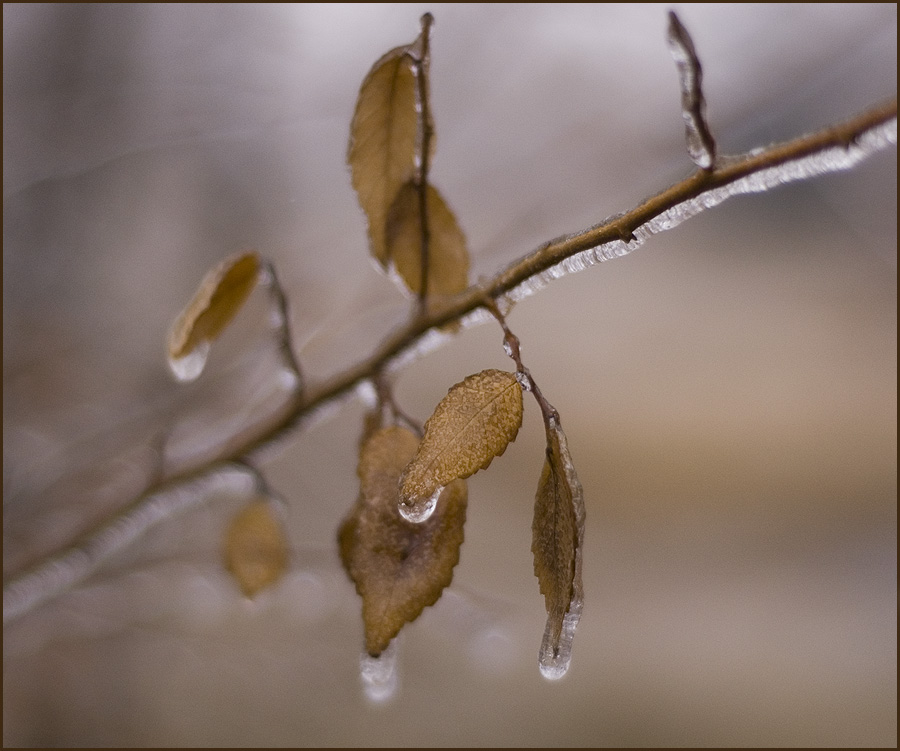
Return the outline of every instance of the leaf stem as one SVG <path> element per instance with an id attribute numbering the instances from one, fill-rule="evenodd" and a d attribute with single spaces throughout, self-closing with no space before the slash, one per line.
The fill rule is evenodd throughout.
<path id="1" fill-rule="evenodd" d="M 540 407 L 545 426 L 549 431 L 552 421 L 559 425 L 559 416 L 557 411 L 543 395 L 539 387 L 532 376 L 529 369 L 524 365 L 521 356 L 520 340 L 509 328 L 504 316 L 493 299 L 487 298 L 483 306 L 489 310 L 500 325 L 504 333 L 504 344 L 505 350 L 511 359 L 516 363 L 517 373 L 525 382 L 527 390 L 531 392 Z"/>
<path id="2" fill-rule="evenodd" d="M 420 224 L 421 258 L 421 284 L 418 296 L 418 311 L 420 315 L 425 312 L 428 293 L 429 271 L 430 227 L 428 219 L 428 207 L 427 203 L 429 163 L 433 128 L 431 120 L 429 98 L 430 31 L 434 20 L 431 13 L 425 13 L 421 18 L 421 47 L 418 57 L 413 59 L 416 73 L 417 97 L 419 108 L 419 169 L 416 182 L 418 197 Z"/>

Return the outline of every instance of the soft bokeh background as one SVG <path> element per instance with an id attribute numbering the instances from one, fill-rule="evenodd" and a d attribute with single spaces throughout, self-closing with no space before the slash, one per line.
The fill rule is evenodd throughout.
<path id="1" fill-rule="evenodd" d="M 562 416 L 586 495 L 585 608 L 569 673 L 559 684 L 542 680 L 535 663 L 545 617 L 529 554 L 532 500 L 542 461 L 542 430 L 532 403 L 516 444 L 471 482 L 467 537 L 451 590 L 404 634 L 399 692 L 390 704 L 371 705 L 360 691 L 357 660 L 362 640 L 359 603 L 337 560 L 334 531 L 356 495 L 355 456 L 362 406 L 354 402 L 287 445 L 265 468 L 284 498 L 293 551 L 291 574 L 255 603 L 244 602 L 220 567 L 219 539 L 240 498 L 220 498 L 162 525 L 79 587 L 4 628 L 4 745 L 897 745 L 896 420 L 896 151 L 888 150 L 847 173 L 731 201 L 657 238 L 630 256 L 562 280 L 518 305 L 509 318 L 532 372 Z M 358 83 L 383 51 L 414 39 L 422 11 L 436 15 L 432 70 L 437 149 L 432 175 L 468 232 L 476 277 L 494 270 L 551 237 L 596 223 L 688 173 L 675 72 L 665 43 L 666 5 L 28 5 L 4 4 L 4 246 L 4 574 L 8 576 L 102 519 L 159 470 L 159 451 L 187 451 L 269 403 L 273 389 L 260 300 L 230 331 L 197 385 L 171 384 L 161 354 L 166 329 L 207 268 L 234 251 L 252 247 L 274 261 L 290 294 L 297 345 L 308 377 L 321 380 L 369 352 L 405 315 L 405 301 L 367 259 L 364 226 L 343 161 Z M 677 5 L 703 60 L 710 120 L 724 152 L 744 150 L 836 122 L 896 92 L 896 4 Z M 409 366 L 396 386 L 403 407 L 423 420 L 452 383 L 484 367 L 509 367 L 497 328 L 483 325 Z"/>

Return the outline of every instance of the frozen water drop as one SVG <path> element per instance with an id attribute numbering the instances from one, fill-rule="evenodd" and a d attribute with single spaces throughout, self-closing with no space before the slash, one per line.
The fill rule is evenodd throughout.
<path id="1" fill-rule="evenodd" d="M 572 645 L 576 628 L 581 615 L 581 602 L 573 602 L 564 618 L 558 642 L 554 642 L 551 624 L 549 619 L 539 653 L 539 669 L 544 678 L 551 680 L 557 680 L 563 677 L 568 670 L 571 662 Z"/>
<path id="2" fill-rule="evenodd" d="M 530 392 L 532 389 L 532 382 L 529 376 L 525 373 L 521 371 L 516 371 L 515 376 L 520 385 L 524 391 Z"/>
<path id="3" fill-rule="evenodd" d="M 424 522 L 431 517 L 436 507 L 438 499 L 445 486 L 439 486 L 429 498 L 417 498 L 408 503 L 403 499 L 399 502 L 398 507 L 399 512 L 403 518 L 412 523 L 418 524 Z"/>
<path id="4" fill-rule="evenodd" d="M 566 673 L 570 664 L 571 654 L 566 655 L 564 659 L 562 655 L 555 655 L 551 655 L 543 659 L 539 663 L 540 671 L 543 677 L 549 680 L 557 680 L 563 677 Z"/>
<path id="5" fill-rule="evenodd" d="M 360 660 L 360 673 L 364 691 L 367 698 L 374 703 L 382 703 L 388 701 L 395 695 L 398 682 L 396 667 L 397 649 L 397 641 L 395 638 L 378 657 L 373 657 L 364 651 Z"/>
<path id="6" fill-rule="evenodd" d="M 182 381 L 192 381 L 199 377 L 205 366 L 210 350 L 210 341 L 202 341 L 192 350 L 187 354 L 178 358 L 168 357 L 168 364 L 170 369 L 177 380 Z"/>

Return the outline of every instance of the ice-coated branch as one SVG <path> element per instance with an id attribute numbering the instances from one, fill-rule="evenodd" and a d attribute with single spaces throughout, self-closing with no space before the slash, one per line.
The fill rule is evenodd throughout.
<path id="1" fill-rule="evenodd" d="M 46 559 L 35 568 L 14 576 L 4 584 L 4 623 L 23 614 L 86 577 L 107 556 L 137 538 L 142 531 L 179 508 L 201 500 L 205 481 L 226 471 L 231 463 L 273 446 L 324 413 L 326 408 L 354 395 L 379 375 L 448 341 L 447 324 L 471 325 L 494 319 L 485 309 L 487 298 L 504 307 L 545 287 L 553 279 L 629 253 L 652 235 L 670 228 L 736 194 L 764 191 L 785 183 L 850 168 L 864 159 L 897 142 L 896 98 L 862 112 L 849 120 L 787 142 L 732 157 L 720 157 L 711 169 L 700 169 L 633 208 L 582 231 L 548 241 L 492 276 L 416 317 L 389 336 L 368 357 L 326 381 L 292 392 L 278 412 L 223 441 L 215 456 L 168 477 L 129 502 L 97 534 Z M 177 503 L 159 500 L 172 494 L 181 500 Z"/>
<path id="2" fill-rule="evenodd" d="M 211 495 L 220 492 L 251 493 L 259 481 L 259 474 L 246 464 L 227 464 L 219 463 L 194 472 L 191 477 L 165 482 L 136 498 L 113 518 L 67 549 L 42 562 L 25 574 L 4 585 L 3 596 L 3 620 L 5 624 L 58 595 L 86 578 L 114 554 L 124 549 L 151 528 L 174 515 L 200 505 Z"/>
<path id="3" fill-rule="evenodd" d="M 714 165 L 716 156 L 716 144 L 706 121 L 705 108 L 705 100 L 702 90 L 702 68 L 692 40 L 687 30 L 674 12 L 670 10 L 667 40 L 678 70 L 682 103 L 682 113 L 685 124 L 686 142 L 690 157 L 700 168 L 708 170 Z"/>

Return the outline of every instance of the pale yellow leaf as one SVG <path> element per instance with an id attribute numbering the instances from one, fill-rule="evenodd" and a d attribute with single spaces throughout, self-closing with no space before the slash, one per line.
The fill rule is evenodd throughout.
<path id="1" fill-rule="evenodd" d="M 558 423 L 552 420 L 547 432 L 546 458 L 535 498 L 532 551 L 534 556 L 534 568 L 545 603 L 548 615 L 540 656 L 541 673 L 550 678 L 559 678 L 566 672 L 570 660 L 572 639 L 582 610 L 583 600 L 582 571 L 582 554 L 585 514 L 582 488 L 576 474 L 569 454 L 565 435 Z"/>
<path id="2" fill-rule="evenodd" d="M 515 439 L 521 424 L 523 411 L 522 388 L 514 374 L 498 370 L 488 369 L 467 378 L 452 387 L 425 424 L 425 434 L 416 456 L 403 473 L 401 484 L 401 498 L 405 506 L 415 509 L 425 503 L 437 489 L 458 478 L 465 478 L 488 466 L 495 457 L 503 454 L 508 444 Z"/>
<path id="3" fill-rule="evenodd" d="M 427 274 L 427 295 L 453 295 L 467 288 L 469 261 L 465 238 L 453 213 L 435 187 L 428 184 L 426 191 L 428 269 Z M 423 242 L 421 201 L 418 186 L 410 180 L 398 193 L 387 218 L 385 233 L 387 252 L 399 275 L 412 293 L 419 294 L 422 287 Z"/>
<path id="4" fill-rule="evenodd" d="M 234 255 L 224 260 L 207 273 L 188 305 L 176 319 L 169 333 L 167 344 L 168 363 L 179 380 L 191 380 L 199 375 L 202 370 L 210 343 L 218 337 L 235 316 L 251 293 L 259 278 L 260 258 L 255 252 Z"/>
<path id="5" fill-rule="evenodd" d="M 225 539 L 225 561 L 227 570 L 233 574 L 245 596 L 252 597 L 259 591 L 277 581 L 283 574 L 286 568 L 288 555 L 286 538 L 281 524 L 269 500 L 260 499 L 253 502 L 236 514 L 228 528 Z"/>
<path id="6" fill-rule="evenodd" d="M 392 49 L 376 62 L 361 86 L 352 122 L 347 160 L 351 170 L 352 183 L 367 218 L 371 253 L 386 268 L 389 260 L 384 237 L 387 215 L 397 193 L 416 171 L 416 153 L 419 140 L 419 117 L 416 111 L 416 78 L 409 45 Z"/>
<path id="7" fill-rule="evenodd" d="M 358 468 L 360 480 L 360 496 L 351 513 L 341 525 L 338 536 L 341 560 L 363 601 L 363 617 L 367 652 L 373 656 L 379 655 L 405 624 L 416 619 L 425 607 L 434 604 L 451 581 L 463 539 L 467 494 L 465 481 L 451 482 L 441 495 L 439 507 L 427 522 L 415 525 L 403 519 L 398 512 L 399 475 L 417 450 L 418 438 L 406 428 L 393 426 L 377 430 L 362 446 Z"/>

